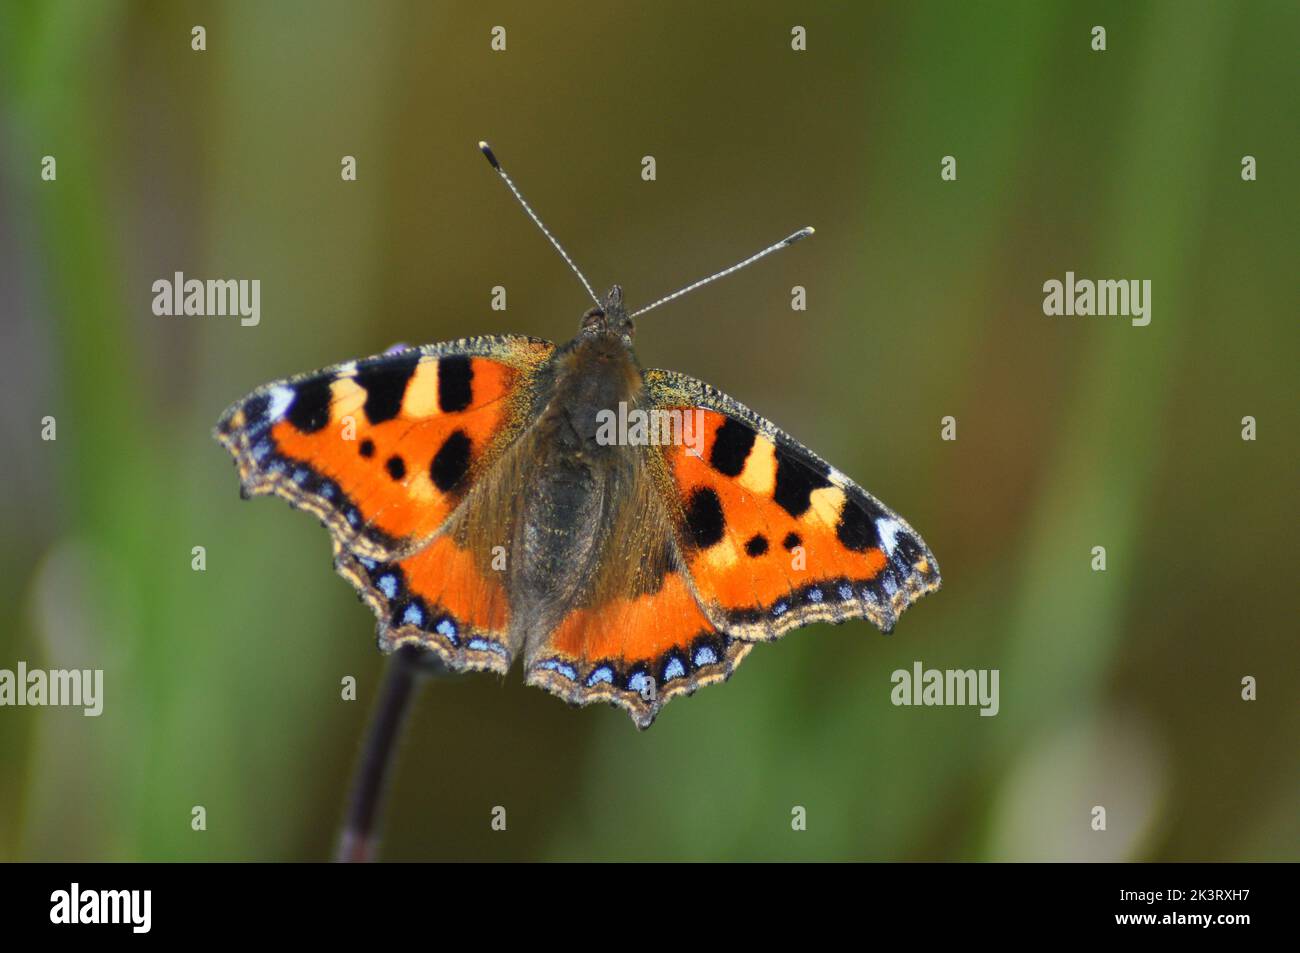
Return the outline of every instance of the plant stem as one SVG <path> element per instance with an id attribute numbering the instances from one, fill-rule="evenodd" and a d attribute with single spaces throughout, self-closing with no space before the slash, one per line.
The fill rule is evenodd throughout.
<path id="1" fill-rule="evenodd" d="M 368 862 L 374 860 L 378 841 L 378 818 L 401 730 L 408 716 L 423 665 L 424 650 L 414 646 L 402 646 L 394 652 L 386 671 L 380 697 L 372 718 L 367 739 L 353 777 L 348 809 L 335 856 L 336 862 Z"/>

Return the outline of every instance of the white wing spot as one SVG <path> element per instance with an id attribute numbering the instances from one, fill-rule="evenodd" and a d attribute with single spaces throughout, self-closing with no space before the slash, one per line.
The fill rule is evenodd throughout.
<path id="1" fill-rule="evenodd" d="M 903 528 L 901 523 L 895 519 L 882 517 L 876 520 L 877 530 L 883 546 L 887 555 L 892 556 L 896 547 L 896 537 Z"/>
<path id="2" fill-rule="evenodd" d="M 273 423 L 280 420 L 293 400 L 295 395 L 291 388 L 284 386 L 276 386 L 269 393 L 270 400 L 267 412 L 268 417 Z"/>

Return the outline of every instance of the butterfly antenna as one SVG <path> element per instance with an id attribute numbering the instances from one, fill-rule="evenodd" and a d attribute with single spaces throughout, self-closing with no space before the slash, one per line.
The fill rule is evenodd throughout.
<path id="1" fill-rule="evenodd" d="M 814 229 L 810 226 L 801 229 L 772 245 L 734 265 L 693 283 L 638 310 L 628 317 L 634 318 L 708 284 L 742 269 L 771 254 L 814 234 Z"/>
<path id="2" fill-rule="evenodd" d="M 525 199 L 511 178 L 502 167 L 488 143 L 480 140 L 478 147 L 521 205 L 528 215 L 554 247 L 578 278 L 598 308 L 602 306 L 591 285 L 562 246 L 547 228 Z"/>

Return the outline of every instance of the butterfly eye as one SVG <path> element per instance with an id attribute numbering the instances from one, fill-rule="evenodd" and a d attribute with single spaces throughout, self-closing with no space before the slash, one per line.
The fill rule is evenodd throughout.
<path id="1" fill-rule="evenodd" d="M 601 330 L 605 328 L 607 323 L 605 311 L 599 308 L 594 308 L 587 311 L 583 316 L 581 326 L 582 331 Z"/>

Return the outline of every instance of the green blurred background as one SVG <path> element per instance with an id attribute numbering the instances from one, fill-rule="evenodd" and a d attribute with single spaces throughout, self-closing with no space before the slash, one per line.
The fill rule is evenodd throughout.
<path id="1" fill-rule="evenodd" d="M 330 854 L 351 769 L 382 671 L 370 614 L 331 570 L 327 534 L 277 500 L 239 501 L 235 470 L 208 433 L 222 408 L 260 383 L 388 347 L 504 331 L 567 340 L 589 302 L 474 149 L 485 137 L 593 282 L 642 304 L 809 223 L 817 238 L 644 319 L 637 341 L 641 362 L 702 377 L 779 423 L 908 517 L 938 554 L 946 583 L 885 638 L 865 623 L 813 627 L 756 650 L 730 683 L 669 706 L 646 734 L 612 708 L 570 709 L 520 679 L 471 676 L 429 685 L 412 719 L 391 790 L 384 857 L 564 859 L 1297 859 L 1296 438 L 1297 6 L 1293 3 L 546 4 L 63 3 L 0 6 L 0 437 L 3 441 L 0 667 L 103 667 L 105 711 L 0 708 L 0 859 L 316 859 Z M 173 274 L 261 279 L 261 324 L 153 315 L 151 283 Z M 924 666 L 1001 670 L 1001 714 L 890 705 L 890 672 Z M 1150 278 L 1153 322 L 1043 316 L 1042 283 L 1070 271 L 1092 278 Z M 1108 831 L 1090 831 L 1092 805 L 1108 808 Z M 508 288 L 508 311 L 490 310 L 491 286 Z M 357 157 L 358 181 L 340 180 L 341 156 Z M 1259 700 L 1240 700 L 1243 676 L 1259 678 Z M 958 159 L 958 181 L 940 181 L 942 156 Z M 656 156 L 658 181 L 641 181 L 641 156 Z M 794 284 L 808 288 L 808 311 L 790 310 Z M 489 49 L 492 26 L 507 27 L 507 51 Z M 1240 179 L 1245 154 L 1258 158 L 1258 182 Z M 792 26 L 807 27 L 807 52 L 791 51 Z M 1257 417 L 1259 440 L 1241 440 L 1242 416 Z M 958 440 L 939 440 L 944 415 L 957 417 Z M 57 417 L 57 441 L 39 439 L 43 416 Z M 359 700 L 339 698 L 345 675 L 357 676 Z M 1107 27 L 1107 51 L 1089 49 L 1095 24 Z M 192 806 L 207 808 L 207 831 L 191 831 Z M 1090 570 L 1095 545 L 1107 547 L 1108 571 Z M 207 547 L 207 571 L 191 571 L 193 546 Z M 190 49 L 194 24 L 207 28 L 207 51 Z M 57 181 L 40 180 L 45 154 L 57 158 Z M 505 833 L 489 826 L 496 805 L 508 809 Z M 793 807 L 807 809 L 807 831 L 792 831 Z"/>

